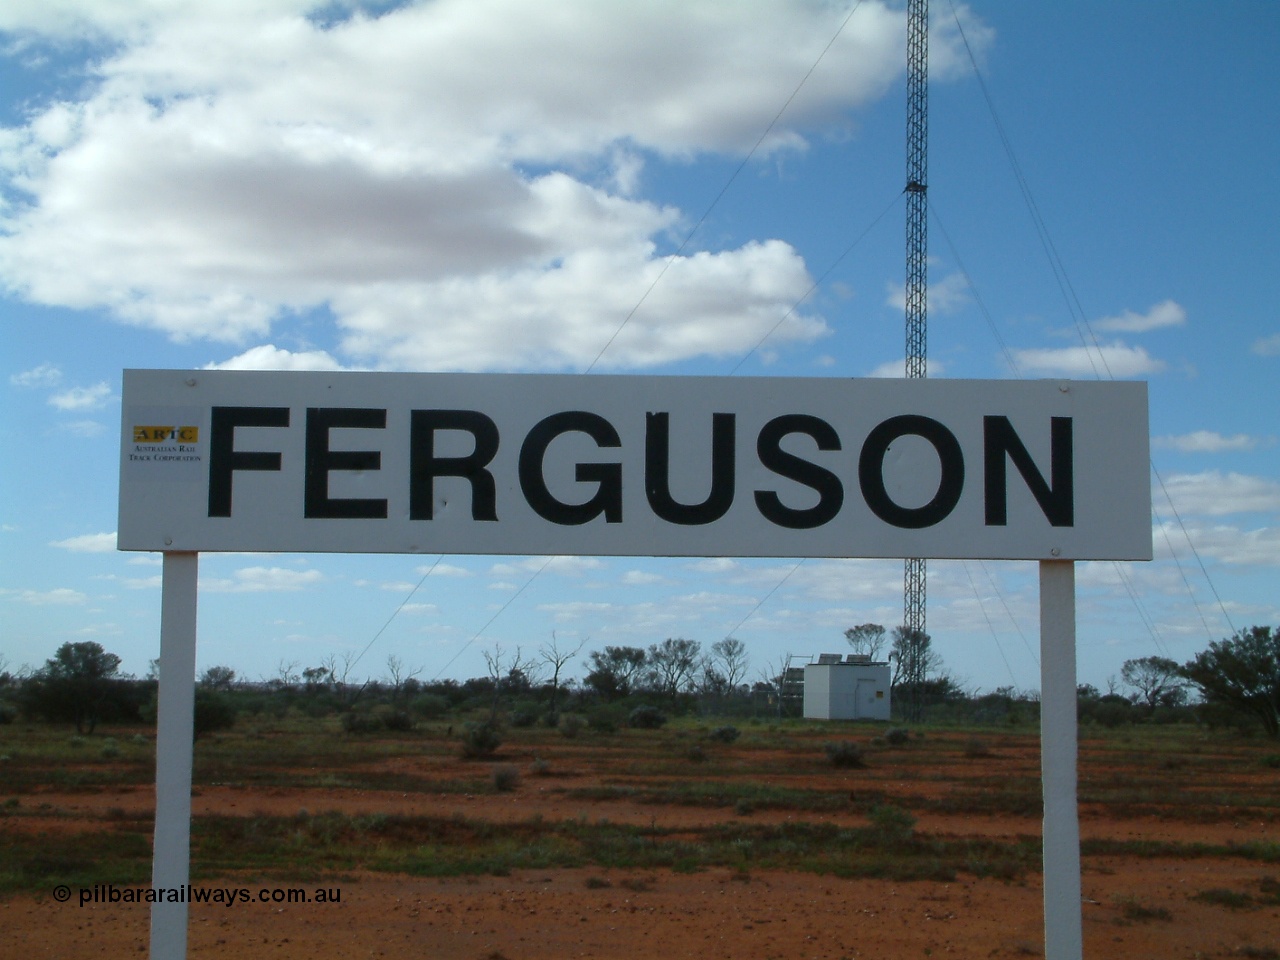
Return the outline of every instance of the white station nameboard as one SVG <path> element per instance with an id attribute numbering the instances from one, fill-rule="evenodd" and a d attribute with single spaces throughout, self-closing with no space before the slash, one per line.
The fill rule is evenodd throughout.
<path id="1" fill-rule="evenodd" d="M 1015 381 L 130 370 L 124 376 L 118 544 L 125 551 L 216 551 L 1030 559 L 1151 559 L 1147 385 L 1135 382 Z"/>

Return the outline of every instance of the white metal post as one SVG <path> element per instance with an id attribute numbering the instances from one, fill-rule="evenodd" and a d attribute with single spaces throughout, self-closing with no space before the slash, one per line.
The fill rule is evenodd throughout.
<path id="1" fill-rule="evenodd" d="M 1043 863 L 1046 960 L 1081 960 L 1083 954 L 1079 825 L 1077 803 L 1077 720 L 1075 574 L 1073 561 L 1040 561 L 1041 656 L 1041 727 L 1043 800 Z"/>
<path id="2" fill-rule="evenodd" d="M 185 960 L 187 949 L 188 908 L 185 893 L 189 879 L 198 567 L 198 553 L 165 552 L 163 566 L 156 756 L 156 802 L 152 883 L 153 889 L 183 889 L 182 902 L 156 902 L 151 907 L 150 960 Z"/>

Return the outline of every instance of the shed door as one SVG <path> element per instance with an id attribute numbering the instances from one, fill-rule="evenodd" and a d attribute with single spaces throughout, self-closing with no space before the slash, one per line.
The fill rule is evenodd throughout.
<path id="1" fill-rule="evenodd" d="M 874 680 L 859 678 L 857 682 L 855 694 L 855 717 L 860 718 L 876 716 L 876 684 Z"/>

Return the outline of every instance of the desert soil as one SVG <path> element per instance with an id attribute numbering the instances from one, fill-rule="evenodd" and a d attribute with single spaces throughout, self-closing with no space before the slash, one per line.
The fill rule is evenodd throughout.
<path id="1" fill-rule="evenodd" d="M 338 903 L 193 905 L 189 916 L 190 958 L 270 957 L 280 960 L 419 956 L 444 960 L 565 960 L 576 958 L 808 960 L 812 958 L 1015 957 L 1044 956 L 1042 887 L 1037 873 L 1014 881 L 960 875 L 954 882 L 847 879 L 794 872 L 713 868 L 694 873 L 583 868 L 439 879 L 356 872 L 295 886 L 341 892 Z M 1280 906 L 1264 902 L 1239 910 L 1192 898 L 1205 890 L 1253 890 L 1280 875 L 1280 864 L 1242 858 L 1090 857 L 1083 859 L 1085 957 L 1159 960 L 1244 957 L 1280 960 Z M 712 824 L 741 819 L 735 810 L 567 798 L 565 788 L 622 779 L 624 773 L 583 748 L 567 744 L 550 760 L 562 773 L 554 778 L 524 776 L 515 793 L 430 795 L 354 789 L 317 791 L 271 787 L 203 785 L 196 790 L 193 812 L 248 815 L 333 811 L 521 819 L 538 814 L 548 820 L 579 818 L 669 826 Z M 47 891 L 0 898 L 0 956 L 23 959 L 146 956 L 150 913 L 144 905 L 57 903 Z M 1081 838 L 1144 839 L 1217 844 L 1278 841 L 1276 819 L 1109 817 L 1105 809 L 1081 806 Z M 49 817 L 22 817 L 22 830 L 81 829 L 108 810 L 143 811 L 153 802 L 150 787 L 123 786 L 92 793 L 42 793 L 38 797 Z M 1040 822 L 1026 817 L 923 814 L 915 830 L 940 836 L 1038 835 Z M 789 818 L 865 825 L 865 815 L 762 810 L 748 814 L 756 824 Z M 476 775 L 457 758 L 381 760 L 383 768 L 404 769 L 430 763 L 435 775 Z M 959 768 L 897 783 L 906 796 L 941 788 L 966 774 Z M 1037 769 L 1034 738 L 1000 751 L 1011 772 Z M 1267 794 L 1278 785 L 1274 773 L 1265 770 L 1232 786 Z M 856 792 L 859 772 L 821 773 L 823 790 L 844 781 Z M 259 889 L 264 882 L 231 876 L 200 884 Z M 1111 775 L 1084 758 L 1081 775 Z M 502 759 L 519 765 L 533 758 L 516 749 Z M 786 785 L 804 785 L 805 775 L 786 776 Z M 893 792 L 894 781 L 881 778 L 876 788 Z"/>

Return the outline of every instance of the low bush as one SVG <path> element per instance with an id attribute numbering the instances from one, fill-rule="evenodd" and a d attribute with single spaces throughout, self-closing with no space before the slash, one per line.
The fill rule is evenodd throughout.
<path id="1" fill-rule="evenodd" d="M 489 720 L 481 722 L 470 722 L 465 725 L 462 736 L 462 754 L 465 759 L 482 759 L 490 757 L 495 753 L 502 742 L 497 722 Z"/>
<path id="2" fill-rule="evenodd" d="M 1118 695 L 1108 694 L 1081 708 L 1082 720 L 1091 721 L 1109 729 L 1114 729 L 1134 722 L 1137 718 L 1133 705 L 1124 698 Z"/>
<path id="3" fill-rule="evenodd" d="M 856 742 L 845 740 L 824 743 L 823 748 L 829 762 L 834 766 L 844 768 L 862 768 L 866 766 L 862 748 Z"/>
<path id="4" fill-rule="evenodd" d="M 600 706 L 590 709 L 586 716 L 587 725 L 593 732 L 609 734 L 616 732 L 621 723 L 621 713 L 618 708 L 611 706 Z"/>
<path id="5" fill-rule="evenodd" d="M 394 732 L 408 732 L 414 729 L 415 723 L 414 719 L 408 711 L 400 709 L 388 709 L 384 711 L 379 711 L 377 715 L 382 725 L 386 730 Z"/>
<path id="6" fill-rule="evenodd" d="M 341 715 L 340 723 L 344 732 L 356 735 L 364 735 L 379 732 L 383 729 L 383 724 L 380 718 L 372 712 L 363 710 L 359 711 L 349 711 Z"/>
<path id="7" fill-rule="evenodd" d="M 500 792 L 511 792 L 517 789 L 520 781 L 520 775 L 518 769 L 511 765 L 504 764 L 494 768 L 492 774 L 493 786 Z"/>
<path id="8" fill-rule="evenodd" d="M 1166 908 L 1149 906 L 1134 897 L 1115 897 L 1121 913 L 1126 920 L 1135 921 L 1170 921 L 1172 917 L 1171 913 Z"/>
<path id="9" fill-rule="evenodd" d="M 740 734 L 739 730 L 732 725 L 718 727 L 709 732 L 707 736 L 709 740 L 727 744 L 731 744 L 739 738 Z"/>
<path id="10" fill-rule="evenodd" d="M 628 717 L 628 725 L 633 728 L 640 729 L 660 729 L 667 721 L 667 716 L 656 707 L 644 705 L 633 708 Z"/>
<path id="11" fill-rule="evenodd" d="M 910 735 L 909 730 L 902 728 L 891 728 L 885 733 L 884 738 L 887 744 L 894 746 L 902 746 L 907 744 L 910 739 Z"/>
<path id="12" fill-rule="evenodd" d="M 912 834 L 916 821 L 915 816 L 905 809 L 891 804 L 878 804 L 869 811 L 869 818 L 873 826 L 883 834 L 896 839 L 905 839 Z"/>
<path id="13" fill-rule="evenodd" d="M 447 714 L 449 709 L 449 701 L 443 696 L 436 694 L 420 694 L 411 703 L 411 711 L 422 719 L 437 719 Z"/>
<path id="14" fill-rule="evenodd" d="M 519 709 L 512 712 L 508 718 L 508 723 L 515 728 L 530 728 L 535 725 L 537 718 L 536 714 L 530 710 Z"/>
<path id="15" fill-rule="evenodd" d="M 588 721 L 578 714 L 565 714 L 560 716 L 558 728 L 561 735 L 568 739 L 573 739 L 588 725 Z"/>
<path id="16" fill-rule="evenodd" d="M 1248 893 L 1222 888 L 1210 888 L 1191 895 L 1189 899 L 1208 904 L 1238 910 L 1254 909 L 1257 905 L 1254 900 Z"/>
<path id="17" fill-rule="evenodd" d="M 229 729 L 234 726 L 237 714 L 236 706 L 228 695 L 218 692 L 198 688 L 195 695 L 193 722 L 193 735 L 196 739 L 205 734 Z"/>

